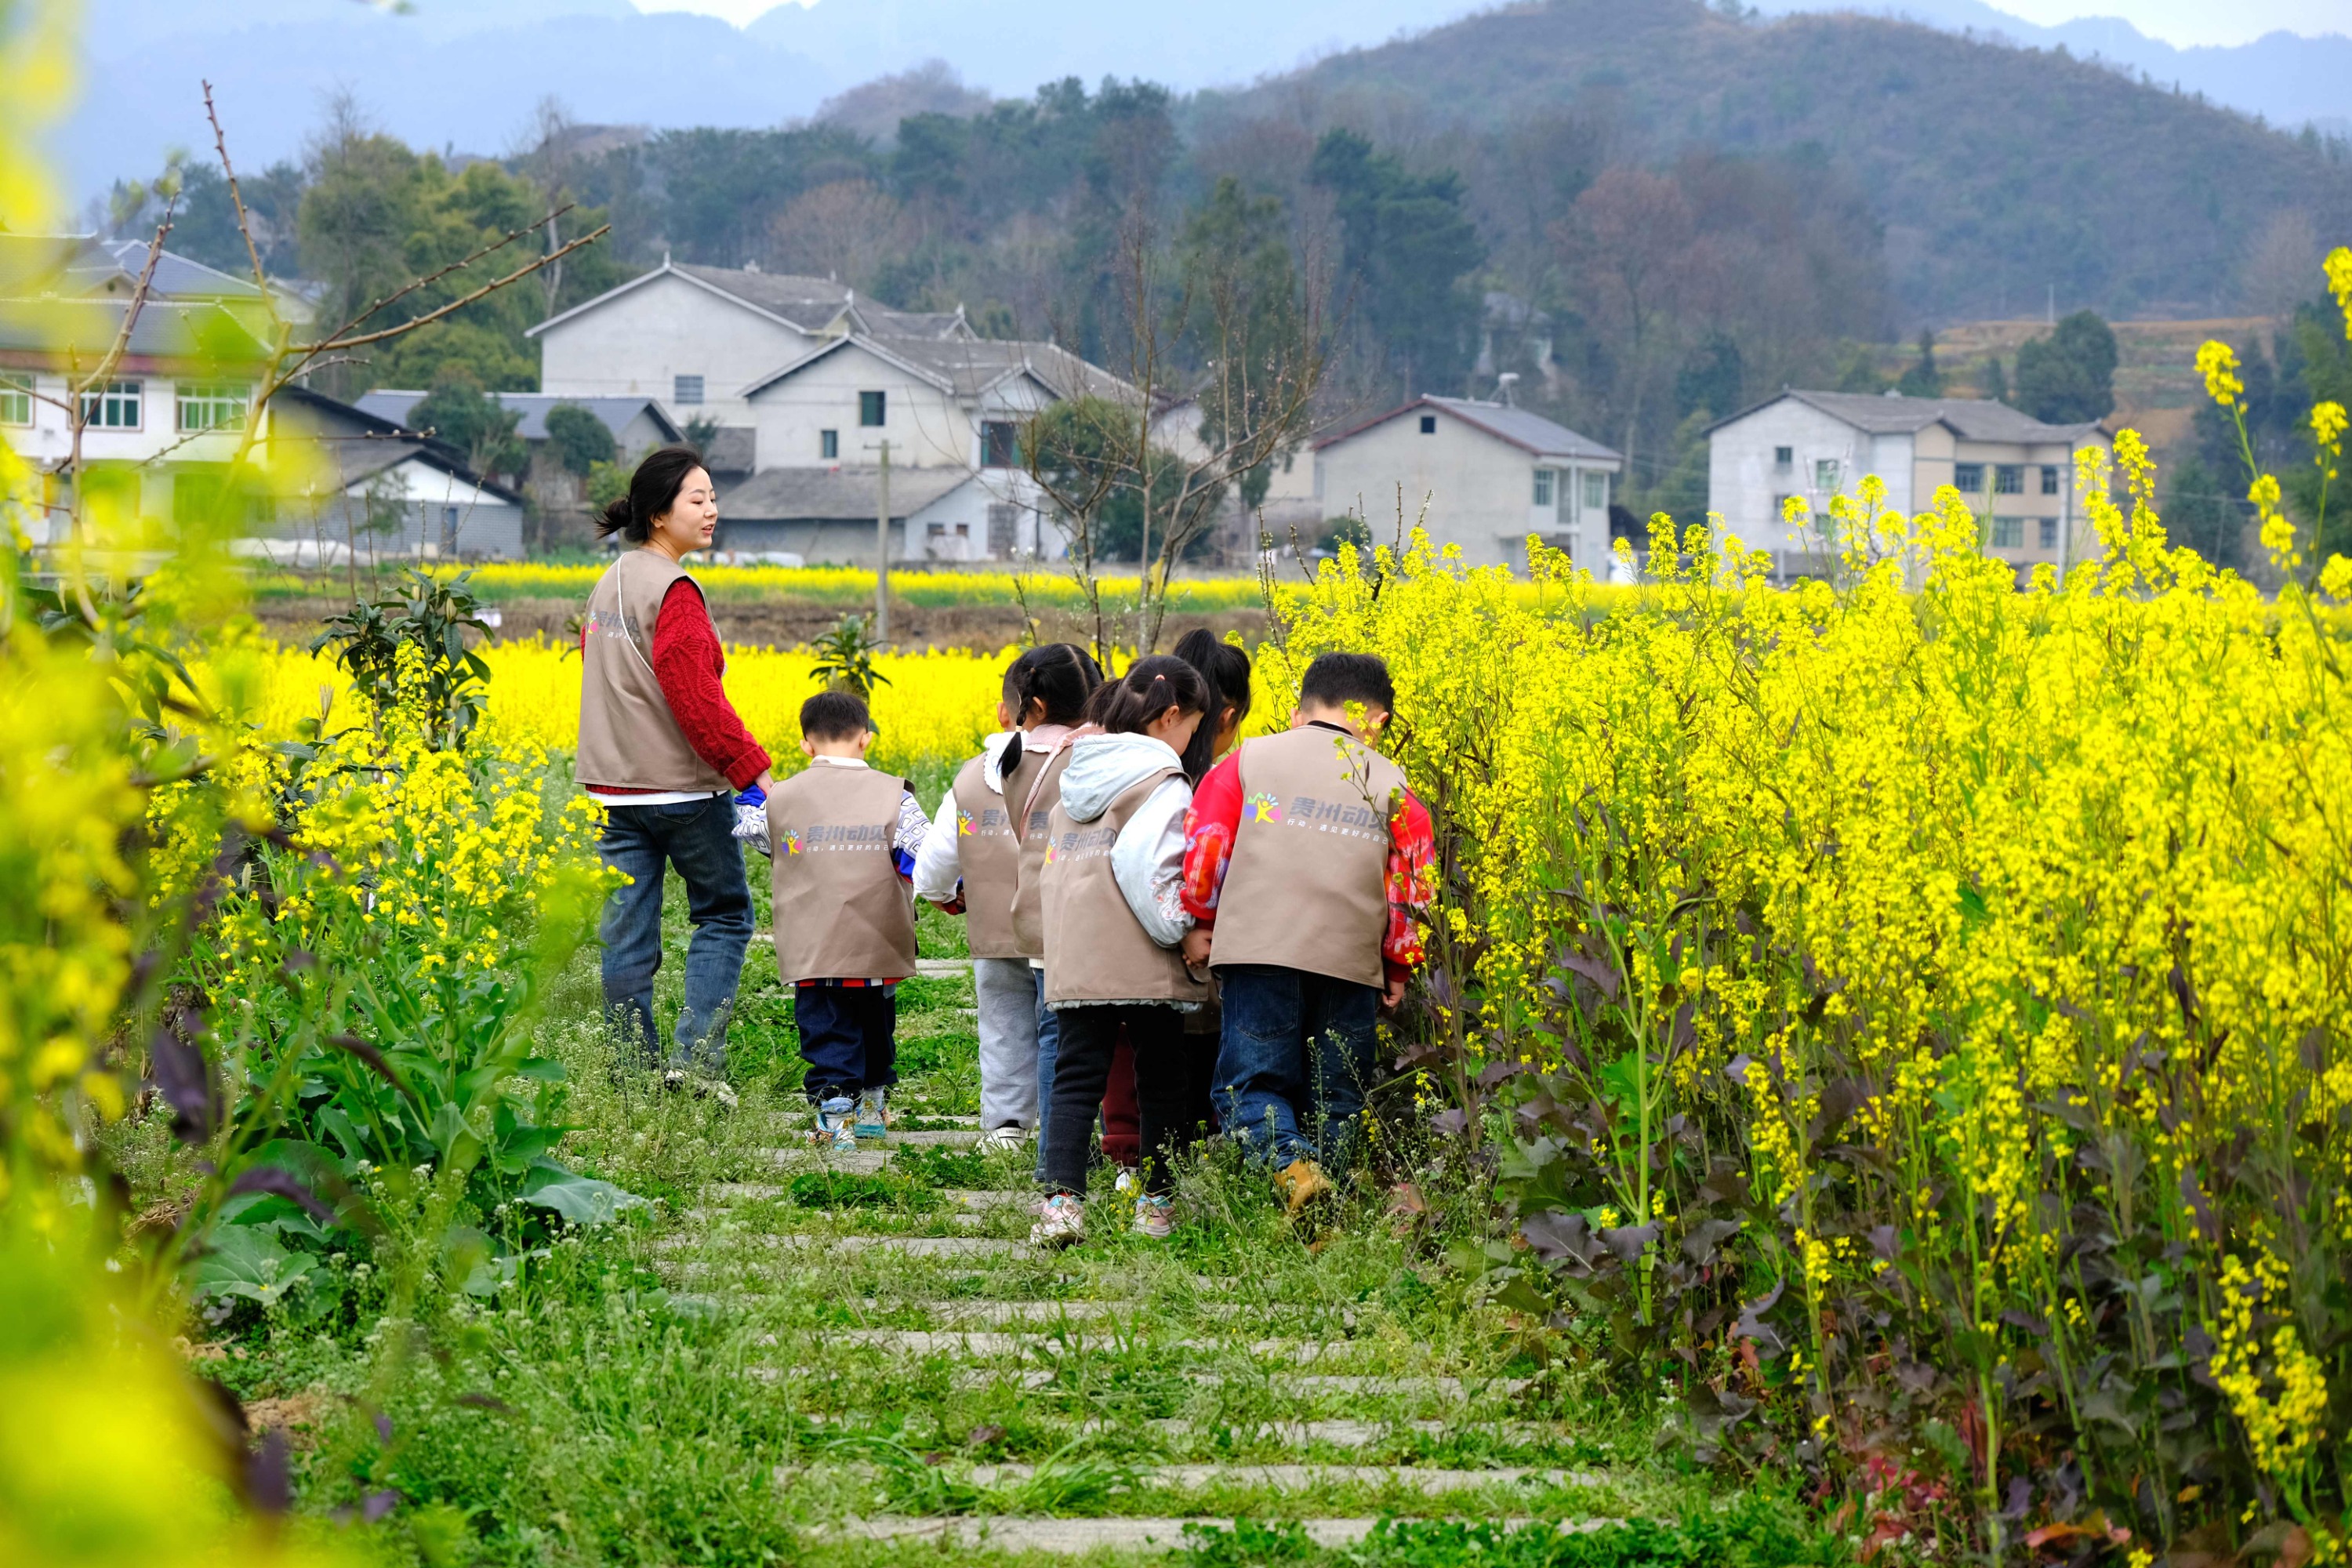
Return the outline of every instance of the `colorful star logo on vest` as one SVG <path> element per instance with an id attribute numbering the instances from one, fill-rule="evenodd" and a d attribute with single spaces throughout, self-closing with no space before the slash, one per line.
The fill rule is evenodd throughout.
<path id="1" fill-rule="evenodd" d="M 976 833 L 976 817 L 970 812 L 960 805 L 957 810 L 957 832 L 959 837 L 970 837 Z"/>
<path id="2" fill-rule="evenodd" d="M 1048 866 L 1054 864 L 1056 858 L 1056 843 L 1053 840 L 1049 839 L 1046 845 L 1043 858 L 1043 864 Z"/>
<path id="3" fill-rule="evenodd" d="M 783 847 L 788 855 L 800 855 L 803 851 L 803 836 L 799 830 L 787 830 L 783 836 Z"/>
<path id="4" fill-rule="evenodd" d="M 1272 824 L 1283 821 L 1283 812 L 1279 797 L 1270 793 L 1259 792 L 1246 797 L 1245 804 L 1251 808 L 1252 814 L 1250 820 L 1254 823 Z"/>

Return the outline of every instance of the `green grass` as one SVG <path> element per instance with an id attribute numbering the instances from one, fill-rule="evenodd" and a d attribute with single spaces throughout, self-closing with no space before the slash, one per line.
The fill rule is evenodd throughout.
<path id="1" fill-rule="evenodd" d="M 742 1104 L 733 1114 L 612 1068 L 592 953 L 566 972 L 539 1027 L 541 1047 L 569 1068 L 567 1160 L 656 1201 L 604 1230 L 568 1231 L 495 1298 L 433 1300 L 404 1327 L 386 1323 L 383 1278 L 345 1258 L 346 1313 L 313 1323 L 295 1306 L 193 1330 L 234 1349 L 209 1365 L 245 1397 L 303 1400 L 315 1420 L 295 1454 L 299 1510 L 313 1519 L 389 1489 L 399 1501 L 364 1541 L 385 1562 L 520 1564 L 937 1562 L 940 1548 L 835 1540 L 841 1521 L 879 1515 L 1195 1516 L 1255 1521 L 1187 1548 L 1196 1562 L 1323 1562 L 1278 1524 L 1315 1517 L 1642 1520 L 1664 1525 L 1559 1539 L 1605 1555 L 1552 1556 L 1544 1540 L 1398 1524 L 1364 1561 L 1402 1563 L 1793 1563 L 1822 1561 L 1792 1522 L 1729 1555 L 1670 1555 L 1690 1542 L 1732 1552 L 1720 1500 L 1710 1481 L 1654 1456 L 1654 1406 L 1579 1367 L 1533 1357 L 1510 1321 L 1441 1261 L 1446 1247 L 1484 1234 L 1484 1194 L 1433 1168 L 1418 1173 L 1438 1213 L 1399 1236 L 1375 1186 L 1354 1190 L 1326 1244 L 1310 1253 L 1256 1174 L 1220 1150 L 1183 1173 L 1178 1236 L 1160 1245 L 1123 1233 L 1119 1205 L 1097 1187 L 1094 1239 L 1062 1256 L 1027 1248 L 1025 1207 L 969 1195 L 1028 1192 L 1030 1157 L 936 1145 L 896 1148 L 881 1170 L 824 1165 L 798 1143 L 798 1058 L 772 955 L 754 946 L 730 1048 Z M 911 980 L 902 990 L 901 1107 L 940 1117 L 968 1110 L 977 1088 L 968 978 Z M 1305 1465 L 1562 1471 L 1433 1498 L 1398 1481 L 1328 1476 L 1298 1488 L 1224 1473 L 1185 1481 L 1164 1467 Z M 1002 1256 L 908 1256 L 875 1237 L 1023 1242 Z M 685 931 L 673 897 L 656 1010 L 674 1012 Z M 1278 1429 L 1296 1422 L 1367 1423 L 1359 1444 Z M 953 924 L 927 917 L 920 936 L 927 958 L 960 944 Z M 1313 1365 L 1253 1342 L 1329 1346 Z M 950 1336 L 1020 1331 L 1022 1348 Z"/>

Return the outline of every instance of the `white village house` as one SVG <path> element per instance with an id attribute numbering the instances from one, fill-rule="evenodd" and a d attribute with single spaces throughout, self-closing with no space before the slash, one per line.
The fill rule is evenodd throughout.
<path id="1" fill-rule="evenodd" d="M 1059 554 L 1064 545 L 1044 497 L 1020 464 L 1019 425 L 1055 401 L 1087 394 L 1134 398 L 1134 388 L 1054 344 L 981 339 L 957 312 L 902 312 L 880 307 L 828 280 L 664 262 L 662 267 L 532 328 L 542 348 L 541 395 L 553 400 L 650 395 L 679 426 L 697 420 L 719 426 L 713 453 L 724 451 L 719 551 L 798 553 L 812 561 L 871 563 L 881 507 L 883 443 L 888 443 L 890 546 L 893 560 L 968 561 Z"/>
<path id="2" fill-rule="evenodd" d="M 1709 510 L 1720 516 L 1727 531 L 1751 547 L 1770 551 L 1780 577 L 1826 575 L 1835 552 L 1823 530 L 1833 497 L 1853 494 L 1864 475 L 1884 480 L 1885 508 L 1909 516 L 1928 509 L 1939 486 L 1954 485 L 1977 516 L 1984 550 L 2012 563 L 2021 583 L 2038 563 L 2063 571 L 2084 548 L 2084 520 L 2074 491 L 2074 454 L 2086 447 L 2111 451 L 2111 438 L 2095 424 L 2050 426 L 1996 401 L 1789 390 L 1709 427 Z M 1802 498 L 1814 521 L 1791 528 L 1783 519 L 1789 498 Z"/>
<path id="3" fill-rule="evenodd" d="M 1424 523 L 1433 546 L 1457 546 L 1465 565 L 1525 564 L 1529 534 L 1568 552 L 1578 566 L 1602 571 L 1611 546 L 1609 515 L 1614 482 L 1623 465 L 1620 453 L 1530 411 L 1495 402 L 1427 395 L 1315 443 L 1314 488 L 1326 514 L 1362 516 L 1376 541 L 1392 537 L 1401 493 L 1406 528 L 1420 518 L 1424 499 L 1433 497 Z"/>

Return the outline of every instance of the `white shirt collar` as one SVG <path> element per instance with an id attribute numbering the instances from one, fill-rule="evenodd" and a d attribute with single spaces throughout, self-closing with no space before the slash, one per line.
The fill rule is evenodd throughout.
<path id="1" fill-rule="evenodd" d="M 861 758 L 845 757 L 823 754 L 817 754 L 811 758 L 812 764 L 824 764 L 844 768 L 865 769 L 868 767 L 868 763 Z"/>

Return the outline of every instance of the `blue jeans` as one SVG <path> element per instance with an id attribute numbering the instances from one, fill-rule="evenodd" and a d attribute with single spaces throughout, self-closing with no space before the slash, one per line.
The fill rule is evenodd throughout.
<path id="1" fill-rule="evenodd" d="M 1278 1169 L 1298 1160 L 1324 1158 L 1334 1171 L 1345 1169 L 1352 1134 L 1377 1070 L 1375 1025 L 1381 993 L 1374 987 L 1278 966 L 1234 964 L 1217 967 L 1223 1015 L 1214 1083 L 1214 1102 L 1225 1134 L 1239 1139 L 1252 1156 Z"/>
<path id="2" fill-rule="evenodd" d="M 1033 967 L 1031 972 L 1034 980 L 1037 1018 L 1037 1112 L 1038 1154 L 1034 1175 L 1039 1182 L 1045 1181 L 1045 1129 L 1049 1118 L 1055 1064 L 1059 1047 L 1059 1017 L 1044 1001 L 1044 970 Z"/>
<path id="3" fill-rule="evenodd" d="M 611 894 L 601 921 L 604 1006 L 634 1040 L 649 1066 L 664 1066 L 652 1011 L 653 982 L 662 960 L 661 916 L 665 866 L 675 866 L 687 887 L 692 931 L 686 960 L 685 992 L 668 1063 L 719 1075 L 724 1072 L 726 1031 L 755 918 L 740 846 L 731 834 L 736 816 L 730 796 L 716 795 L 705 800 L 655 805 L 611 805 L 599 847 L 602 859 L 633 879 Z"/>
<path id="4" fill-rule="evenodd" d="M 809 1100 L 815 1105 L 835 1096 L 856 1098 L 861 1090 L 895 1086 L 895 985 L 846 986 L 806 984 L 794 986 L 794 1011 L 802 1057 L 807 1065 L 803 1086 Z"/>

